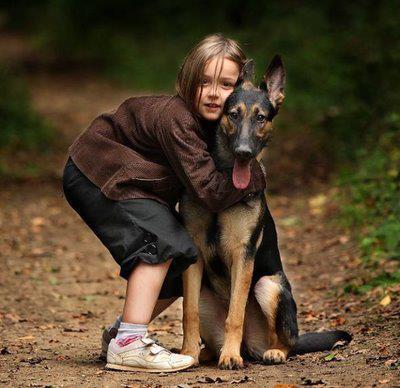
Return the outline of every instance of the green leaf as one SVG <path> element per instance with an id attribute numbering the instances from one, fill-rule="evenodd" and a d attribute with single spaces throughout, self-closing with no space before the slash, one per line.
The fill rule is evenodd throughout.
<path id="1" fill-rule="evenodd" d="M 330 354 L 323 359 L 326 361 L 330 361 L 334 360 L 336 355 L 335 353 L 332 353 Z"/>

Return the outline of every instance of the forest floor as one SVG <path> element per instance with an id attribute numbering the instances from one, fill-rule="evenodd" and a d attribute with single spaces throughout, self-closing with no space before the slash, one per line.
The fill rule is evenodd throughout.
<path id="1" fill-rule="evenodd" d="M 268 195 L 269 207 L 278 227 L 279 241 L 285 269 L 293 288 L 298 307 L 298 316 L 301 333 L 331 328 L 347 330 L 355 337 L 349 346 L 331 351 L 292 357 L 284 365 L 270 366 L 250 362 L 241 371 L 221 371 L 212 363 L 173 374 L 153 374 L 106 371 L 104 362 L 99 358 L 101 333 L 104 326 L 111 323 L 122 310 L 125 284 L 118 276 L 118 268 L 108 252 L 68 205 L 62 194 L 60 177 L 67 147 L 97 114 L 114 108 L 132 92 L 89 76 L 62 76 L 41 74 L 28 78 L 35 108 L 54 125 L 65 147 L 63 151 L 47 160 L 56 178 L 5 184 L 0 187 L 0 299 L 0 385 L 10 387 L 23 386 L 44 387 L 75 386 L 134 387 L 194 387 L 243 385 L 267 387 L 322 386 L 400 386 L 399 371 L 400 366 L 399 327 L 400 312 L 399 287 L 388 288 L 385 292 L 380 288 L 359 295 L 344 292 L 344 288 L 354 280 L 366 276 L 353 237 L 332 222 L 338 209 L 333 198 L 336 190 L 326 185 L 319 185 L 308 191 Z M 180 299 L 151 323 L 151 331 L 160 343 L 170 348 L 180 348 L 182 338 Z M 273 170 L 268 179 L 275 179 Z"/>

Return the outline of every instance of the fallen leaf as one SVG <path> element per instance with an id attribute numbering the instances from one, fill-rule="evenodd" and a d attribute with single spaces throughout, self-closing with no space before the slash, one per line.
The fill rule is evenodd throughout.
<path id="1" fill-rule="evenodd" d="M 87 301 L 89 302 L 94 300 L 96 298 L 92 295 L 85 295 L 78 298 L 81 300 Z"/>
<path id="2" fill-rule="evenodd" d="M 386 295 L 380 302 L 380 306 L 381 305 L 385 307 L 387 306 L 391 303 L 391 299 L 390 295 Z"/>
<path id="3" fill-rule="evenodd" d="M 330 354 L 325 357 L 324 358 L 325 361 L 330 361 L 334 360 L 336 355 L 333 353 Z"/>
<path id="4" fill-rule="evenodd" d="M 255 380 L 251 378 L 246 375 L 244 377 L 238 380 L 232 380 L 228 383 L 231 384 L 240 384 L 250 382 L 255 382 Z"/>
<path id="5" fill-rule="evenodd" d="M 10 313 L 6 313 L 8 314 L 5 314 L 5 318 L 9 319 L 13 322 L 15 323 L 17 322 L 21 322 L 21 317 L 15 314 Z"/>
<path id="6" fill-rule="evenodd" d="M 17 339 L 21 340 L 26 341 L 24 340 L 28 341 L 26 340 L 31 340 L 35 339 L 35 337 L 31 335 L 26 336 L 20 337 Z"/>
<path id="7" fill-rule="evenodd" d="M 39 257 L 43 255 L 44 255 L 45 251 L 41 248 L 32 248 L 30 254 L 31 256 L 35 257 Z"/>
<path id="8" fill-rule="evenodd" d="M 294 388 L 298 385 L 292 384 L 276 384 L 275 383 L 274 388 Z"/>
<path id="9" fill-rule="evenodd" d="M 309 202 L 309 206 L 315 208 L 323 206 L 326 202 L 327 200 L 327 196 L 324 194 L 320 194 L 310 198 Z"/>
<path id="10" fill-rule="evenodd" d="M 348 343 L 347 341 L 340 340 L 338 341 L 333 345 L 332 350 L 345 347 Z"/>
<path id="11" fill-rule="evenodd" d="M 346 322 L 345 318 L 341 317 L 336 318 L 331 324 L 334 327 L 342 325 Z"/>
<path id="12" fill-rule="evenodd" d="M 326 385 L 326 382 L 321 379 L 315 380 L 310 379 L 308 378 L 302 377 L 301 380 L 302 380 L 300 384 L 303 385 Z"/>
<path id="13" fill-rule="evenodd" d="M 46 224 L 46 220 L 42 217 L 36 217 L 31 220 L 31 225 L 35 227 L 42 226 L 44 226 Z"/>
<path id="14" fill-rule="evenodd" d="M 315 321 L 313 320 L 318 320 L 318 317 L 316 316 L 312 313 L 308 313 L 305 319 L 303 320 L 306 322 Z"/>
<path id="15" fill-rule="evenodd" d="M 52 329 L 56 327 L 56 325 L 54 324 L 45 324 L 47 325 L 43 325 L 39 326 L 39 329 L 44 330 Z"/>
<path id="16" fill-rule="evenodd" d="M 0 354 L 4 355 L 8 354 L 12 354 L 11 353 L 8 349 L 7 347 L 4 347 L 0 349 Z"/>
<path id="17" fill-rule="evenodd" d="M 87 331 L 86 329 L 82 328 L 77 328 L 65 327 L 64 330 L 64 332 L 83 332 Z"/>
<path id="18" fill-rule="evenodd" d="M 82 312 L 81 315 L 86 317 L 87 318 L 94 318 L 95 316 L 95 314 L 89 310 L 86 312 Z"/>
<path id="19" fill-rule="evenodd" d="M 32 358 L 25 359 L 21 359 L 20 362 L 27 362 L 32 365 L 34 365 L 40 363 L 45 360 L 47 359 L 43 357 L 30 357 Z"/>
<path id="20" fill-rule="evenodd" d="M 228 380 L 220 378 L 221 377 L 216 377 L 215 379 L 208 376 L 204 376 L 204 377 L 197 380 L 197 382 L 207 384 L 215 384 L 227 382 Z"/>
<path id="21" fill-rule="evenodd" d="M 397 362 L 397 360 L 395 359 L 390 359 L 384 362 L 385 366 L 390 367 L 394 366 Z"/>

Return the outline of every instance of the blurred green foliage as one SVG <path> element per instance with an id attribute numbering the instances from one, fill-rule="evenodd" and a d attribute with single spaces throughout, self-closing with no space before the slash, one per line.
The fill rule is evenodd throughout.
<path id="1" fill-rule="evenodd" d="M 348 285 L 344 287 L 344 292 L 348 293 L 352 293 L 357 295 L 367 293 L 373 290 L 374 288 L 379 287 L 386 288 L 400 283 L 400 271 L 396 271 L 392 273 L 384 272 L 363 284 L 357 284 L 353 283 Z"/>
<path id="2" fill-rule="evenodd" d="M 399 4 L 396 0 L 316 1 L 282 0 L 278 2 L 226 0 L 194 2 L 190 3 L 179 0 L 155 0 L 141 3 L 124 0 L 83 2 L 79 0 L 13 0 L 2 6 L 7 18 L 7 28 L 28 32 L 36 46 L 51 54 L 57 63 L 65 63 L 70 68 L 89 67 L 95 71 L 100 71 L 138 90 L 172 91 L 177 70 L 185 55 L 195 42 L 210 33 L 221 32 L 240 41 L 248 55 L 256 60 L 259 78 L 274 53 L 281 53 L 287 68 L 287 98 L 285 102 L 285 114 L 280 117 L 280 128 L 293 133 L 312 133 L 326 158 L 336 170 L 346 169 L 341 182 L 346 191 L 341 200 L 344 204 L 343 217 L 349 224 L 359 226 L 361 247 L 366 261 L 371 262 L 384 258 L 390 259 L 399 255 L 399 183 L 400 31 Z M 10 100 L 2 98 L 2 105 Z"/>
<path id="3" fill-rule="evenodd" d="M 366 291 L 377 285 L 385 286 L 395 283 L 400 283 L 400 162 L 400 116 L 393 114 L 387 121 L 391 129 L 381 135 L 377 138 L 371 139 L 368 145 L 358 150 L 358 164 L 350 170 L 342 172 L 340 184 L 344 190 L 341 194 L 341 218 L 347 227 L 357 232 L 364 264 L 375 271 L 379 271 L 383 266 L 385 261 L 395 261 L 397 269 L 392 273 L 384 273 L 370 280 L 360 288 L 352 286 L 351 290 L 359 292 Z"/>
<path id="4" fill-rule="evenodd" d="M 0 68 L 0 150 L 13 151 L 21 150 L 21 149 L 30 151 L 37 150 L 45 150 L 49 145 L 53 136 L 53 133 L 50 128 L 38 114 L 34 112 L 31 106 L 28 92 L 24 84 L 15 76 L 10 75 L 4 68 Z"/>
<path id="5" fill-rule="evenodd" d="M 256 59 L 259 77 L 274 54 L 279 52 L 285 60 L 288 76 L 286 117 L 294 117 L 281 125 L 297 130 L 310 127 L 326 145 L 324 151 L 336 160 L 355 159 L 358 147 L 368 135 L 385 132 L 383 119 L 399 109 L 400 95 L 397 91 L 400 85 L 400 22 L 398 16 L 398 4 L 395 0 L 375 1 L 361 0 L 350 2 L 332 0 L 299 2 L 294 0 L 285 0 L 277 2 L 227 0 L 186 3 L 180 0 L 157 0 L 140 3 L 125 0 L 85 2 L 78 0 L 15 0 L 6 5 L 9 27 L 29 32 L 36 45 L 53 53 L 59 62 L 73 63 L 78 66 L 84 63 L 140 90 L 172 90 L 177 70 L 189 48 L 206 34 L 220 31 L 240 41 L 248 55 Z"/>

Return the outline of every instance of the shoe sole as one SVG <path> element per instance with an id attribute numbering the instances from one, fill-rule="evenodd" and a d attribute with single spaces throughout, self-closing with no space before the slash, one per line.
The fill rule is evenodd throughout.
<path id="1" fill-rule="evenodd" d="M 140 372 L 159 373 L 163 373 L 174 372 L 186 369 L 191 367 L 195 364 L 192 364 L 171 369 L 155 369 L 140 367 L 133 367 L 125 365 L 121 365 L 117 364 L 107 363 L 105 367 L 107 369 L 123 371 L 136 371 Z"/>

